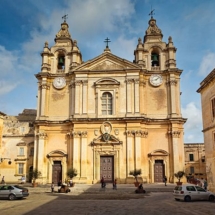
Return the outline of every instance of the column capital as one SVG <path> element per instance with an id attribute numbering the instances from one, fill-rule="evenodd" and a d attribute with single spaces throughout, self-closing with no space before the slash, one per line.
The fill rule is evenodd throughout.
<path id="1" fill-rule="evenodd" d="M 165 83 L 170 86 L 172 85 L 176 86 L 177 84 L 177 80 L 171 80 Z"/>
<path id="2" fill-rule="evenodd" d="M 169 136 L 170 135 L 174 138 L 179 138 L 181 133 L 182 132 L 178 131 L 174 130 L 176 131 L 168 131 Z"/>
<path id="3" fill-rule="evenodd" d="M 43 83 L 39 85 L 39 88 L 44 89 L 45 89 L 49 90 L 50 88 L 50 84 L 46 83 Z"/>
<path id="4" fill-rule="evenodd" d="M 47 133 L 43 132 L 39 132 L 35 135 L 40 139 L 47 139 L 48 136 Z"/>

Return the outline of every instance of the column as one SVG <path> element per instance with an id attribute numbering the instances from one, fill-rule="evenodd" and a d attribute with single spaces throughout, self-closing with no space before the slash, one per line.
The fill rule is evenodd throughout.
<path id="1" fill-rule="evenodd" d="M 169 131 L 168 134 L 171 135 L 172 142 L 172 146 L 173 164 L 172 163 L 173 167 L 173 171 L 172 169 L 173 172 L 171 172 L 171 176 L 170 177 L 174 180 L 172 181 L 177 181 L 175 177 L 174 178 L 174 173 L 175 173 L 179 171 L 183 171 L 183 169 L 181 169 L 180 162 L 181 164 L 180 159 L 180 157 L 184 155 L 181 154 L 184 153 L 180 151 L 178 145 L 180 135 L 180 131 L 176 130 L 172 131 Z"/>
<path id="2" fill-rule="evenodd" d="M 75 83 L 73 82 L 71 82 L 69 86 L 70 91 L 69 100 L 69 104 L 70 116 L 73 116 L 75 112 L 75 101 L 74 103 L 75 99 Z"/>
<path id="3" fill-rule="evenodd" d="M 139 113 L 140 109 L 139 111 L 140 104 L 139 100 L 140 102 L 139 95 L 139 79 L 135 79 L 134 82 L 134 86 L 135 84 L 134 89 L 134 95 L 135 93 L 134 97 L 134 101 L 135 99 L 134 104 L 134 111 L 135 113 Z"/>
<path id="4" fill-rule="evenodd" d="M 170 80 L 169 82 L 170 88 L 171 104 L 171 117 L 174 117 L 176 114 L 176 87 L 177 81 L 175 80 Z"/>
<path id="5" fill-rule="evenodd" d="M 75 84 L 75 114 L 80 114 L 80 83 L 81 85 L 80 81 L 76 81 Z"/>
<path id="6" fill-rule="evenodd" d="M 76 175 L 80 177 L 80 172 L 81 174 L 80 169 L 80 133 L 81 132 L 75 131 L 73 133 L 73 168 L 77 169 L 78 175 Z"/>
<path id="7" fill-rule="evenodd" d="M 134 170 L 134 161 L 133 156 L 134 154 L 132 145 L 133 141 L 133 136 L 132 131 L 128 131 L 130 130 L 126 131 L 127 137 L 127 160 L 126 158 L 127 162 L 127 177 L 131 177 L 130 176 L 129 174 L 131 170 Z"/>
<path id="8" fill-rule="evenodd" d="M 131 107 L 132 103 L 131 92 L 131 80 L 129 79 L 127 79 L 126 83 L 127 81 L 127 114 L 132 112 Z"/>
<path id="9" fill-rule="evenodd" d="M 43 131 L 39 131 L 39 133 L 37 133 L 38 144 L 37 145 L 37 165 L 33 167 L 36 168 L 42 173 L 43 180 L 46 180 L 45 176 L 47 176 L 47 168 L 44 163 L 45 153 L 44 155 L 45 151 L 45 143 L 47 138 L 47 134 Z"/>
<path id="10" fill-rule="evenodd" d="M 81 137 L 82 135 L 81 140 L 81 163 L 80 161 L 81 165 L 81 172 L 80 176 L 81 178 L 85 178 L 86 180 L 87 176 L 87 131 L 83 131 L 82 133 L 81 131 Z"/>
<path id="11" fill-rule="evenodd" d="M 135 134 L 135 168 L 137 169 L 141 169 L 141 137 L 142 133 L 140 129 L 139 131 L 136 131 Z"/>
<path id="12" fill-rule="evenodd" d="M 87 100 L 88 102 L 87 97 L 87 88 L 88 82 L 89 81 L 85 80 L 83 82 L 83 102 L 82 100 L 83 108 L 82 113 L 85 114 L 87 114 Z"/>
<path id="13" fill-rule="evenodd" d="M 66 137 L 67 141 L 67 147 L 68 161 L 68 166 L 71 167 L 72 165 L 72 133 L 70 132 L 69 131 L 66 135 L 67 139 Z"/>
<path id="14" fill-rule="evenodd" d="M 46 83 L 46 77 L 42 82 L 41 86 L 40 84 L 41 91 L 41 95 L 40 102 L 41 102 L 40 105 L 41 116 L 46 116 L 47 112 L 46 114 L 46 108 L 47 104 L 46 103 L 46 90 L 49 90 L 50 86 Z"/>

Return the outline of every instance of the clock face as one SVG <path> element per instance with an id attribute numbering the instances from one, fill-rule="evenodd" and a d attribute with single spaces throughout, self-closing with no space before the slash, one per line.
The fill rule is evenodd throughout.
<path id="1" fill-rule="evenodd" d="M 153 74 L 155 75 L 151 75 L 150 80 L 149 78 L 151 85 L 156 86 L 160 86 L 161 85 L 163 81 L 162 76 L 158 74 Z"/>
<path id="2" fill-rule="evenodd" d="M 53 82 L 53 86 L 58 89 L 61 89 L 65 87 L 66 85 L 66 81 L 64 77 L 56 77 Z"/>

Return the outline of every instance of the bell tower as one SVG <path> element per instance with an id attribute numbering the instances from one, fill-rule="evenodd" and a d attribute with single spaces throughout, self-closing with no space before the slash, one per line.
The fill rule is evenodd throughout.
<path id="1" fill-rule="evenodd" d="M 148 27 L 145 33 L 143 40 L 139 37 L 137 46 L 134 52 L 134 63 L 138 64 L 142 68 L 140 76 L 141 83 L 140 90 L 140 109 L 141 115 L 148 119 L 148 124 L 154 127 L 152 131 L 153 135 L 158 136 L 162 129 L 158 129 L 165 125 L 167 130 L 163 130 L 161 136 L 165 133 L 168 140 L 162 141 L 163 147 L 170 148 L 168 159 L 162 161 L 166 169 L 165 171 L 169 171 L 168 176 L 172 182 L 175 180 L 174 176 L 174 172 L 180 171 L 184 169 L 183 132 L 183 125 L 186 121 L 186 119 L 182 118 L 181 112 L 180 95 L 180 76 L 183 71 L 176 67 L 176 49 L 173 43 L 172 37 L 169 36 L 168 43 L 162 42 L 163 36 L 162 31 L 157 25 L 155 20 L 152 15 L 148 23 Z M 149 159 L 152 164 L 151 168 L 153 169 L 155 164 L 160 162 L 158 157 L 154 156 L 153 153 Z M 153 178 L 156 182 L 156 177 Z"/>

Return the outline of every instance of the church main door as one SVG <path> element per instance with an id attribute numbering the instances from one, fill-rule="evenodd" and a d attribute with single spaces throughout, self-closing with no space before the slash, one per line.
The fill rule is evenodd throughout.
<path id="1" fill-rule="evenodd" d="M 52 167 L 52 183 L 53 181 L 56 185 L 61 179 L 62 181 L 62 168 L 61 161 L 54 161 L 54 165 Z"/>
<path id="2" fill-rule="evenodd" d="M 103 175 L 105 182 L 112 182 L 113 180 L 114 174 L 113 176 L 114 170 L 113 172 L 114 168 L 114 161 L 113 163 L 114 159 L 113 156 L 101 156 L 100 159 L 100 173 L 101 179 Z"/>
<path id="3" fill-rule="evenodd" d="M 154 181 L 155 183 L 162 182 L 163 182 L 164 174 L 164 167 L 163 160 L 155 160 L 154 169 Z"/>

